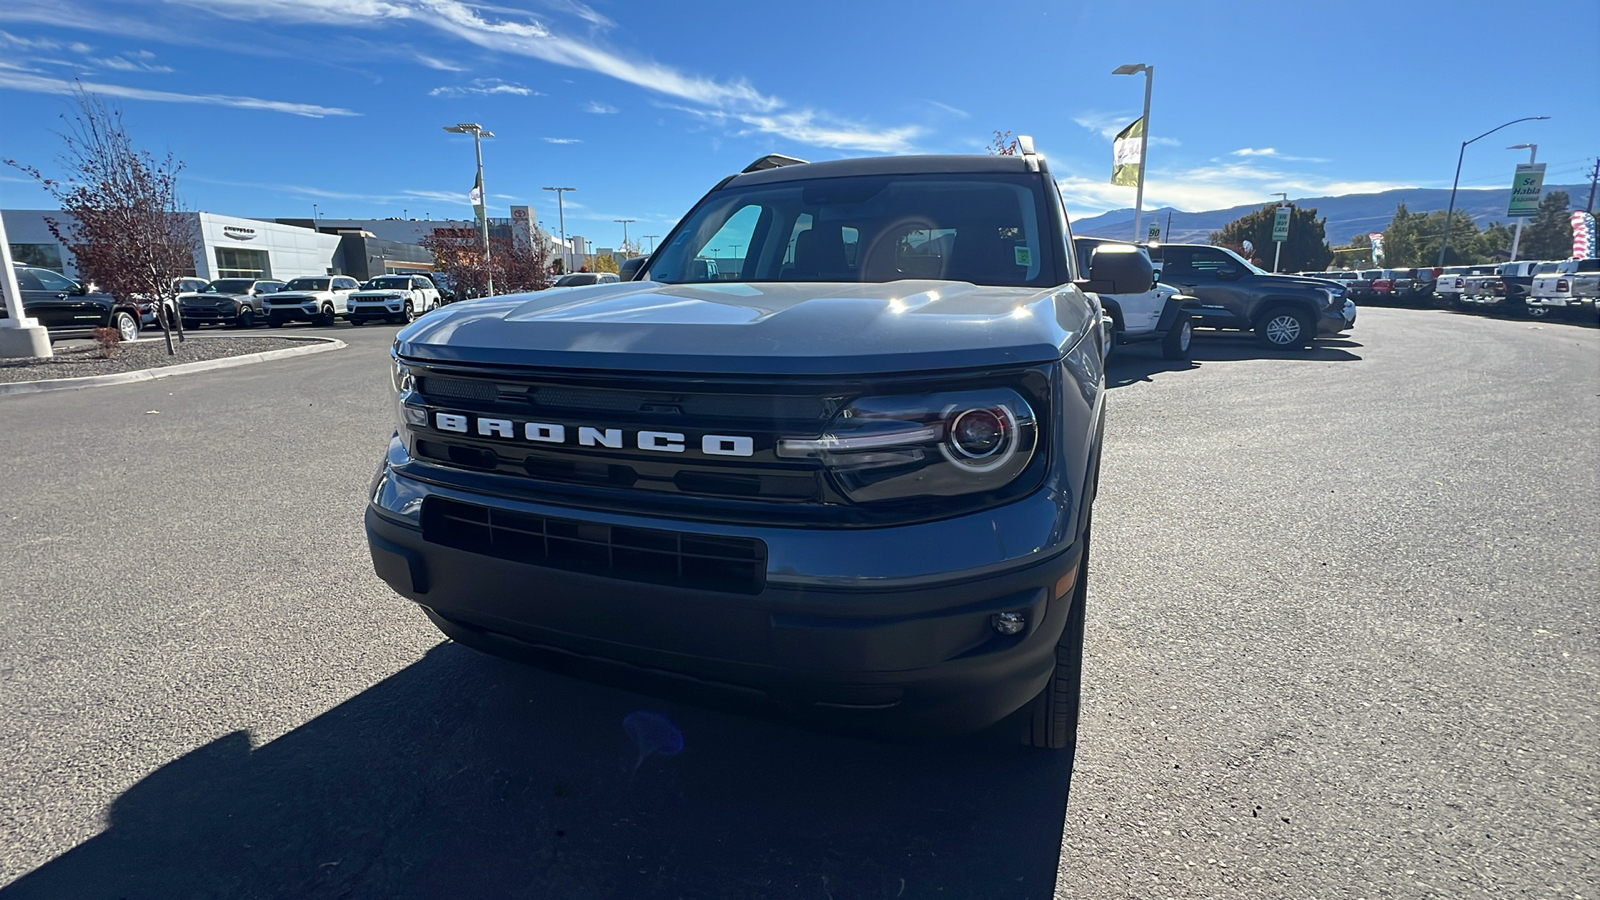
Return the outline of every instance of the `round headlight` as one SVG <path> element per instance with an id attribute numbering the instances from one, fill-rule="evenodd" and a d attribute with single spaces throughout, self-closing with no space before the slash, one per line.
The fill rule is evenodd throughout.
<path id="1" fill-rule="evenodd" d="M 1009 430 L 1006 420 L 993 409 L 970 409 L 959 413 L 951 420 L 949 443 L 959 456 L 969 459 L 983 459 L 993 456 L 1001 450 L 1008 440 Z"/>

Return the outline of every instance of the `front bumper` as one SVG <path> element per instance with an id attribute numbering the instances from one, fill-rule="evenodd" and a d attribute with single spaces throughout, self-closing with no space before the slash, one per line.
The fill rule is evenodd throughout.
<path id="1" fill-rule="evenodd" d="M 1352 301 L 1346 300 L 1344 305 L 1325 307 L 1319 316 L 1317 333 L 1319 337 L 1335 335 L 1347 330 L 1353 326 L 1355 318 L 1355 307 Z"/>
<path id="2" fill-rule="evenodd" d="M 617 672 L 648 682 L 689 682 L 814 718 L 909 732 L 959 732 L 984 728 L 1023 706 L 1043 689 L 1055 665 L 1055 650 L 1067 618 L 1081 550 L 1068 505 L 1043 490 L 1004 507 L 935 522 L 885 528 L 835 529 L 736 526 L 587 511 L 475 494 L 408 477 L 386 464 L 375 483 L 365 523 L 375 569 L 398 593 L 422 605 L 442 631 L 464 643 L 539 664 L 566 667 L 576 659 L 591 678 Z M 617 562 L 602 570 L 572 571 L 524 562 L 496 551 L 477 552 L 428 540 L 424 504 L 443 500 L 550 518 L 574 529 L 643 529 L 758 539 L 765 545 L 765 577 L 756 591 L 739 594 L 617 578 Z M 994 615 L 1017 610 L 1027 617 L 1024 631 L 1008 637 L 993 627 Z"/>
<path id="3" fill-rule="evenodd" d="M 291 305 L 267 305 L 266 313 L 269 317 L 284 321 L 300 320 L 305 321 L 313 321 L 321 316 L 321 305 L 314 302 L 289 306 Z"/>
<path id="4" fill-rule="evenodd" d="M 204 323 L 208 322 L 221 323 L 232 323 L 238 321 L 240 311 L 236 308 L 190 308 L 180 307 L 180 316 L 183 320 Z"/>
<path id="5" fill-rule="evenodd" d="M 404 311 L 404 300 L 394 300 L 396 301 L 372 302 L 357 304 L 352 303 L 349 308 L 349 314 L 351 318 L 384 318 L 402 315 Z"/>

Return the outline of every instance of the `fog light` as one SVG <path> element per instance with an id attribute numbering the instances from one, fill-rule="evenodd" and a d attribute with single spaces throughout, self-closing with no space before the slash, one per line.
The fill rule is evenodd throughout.
<path id="1" fill-rule="evenodd" d="M 1024 612 L 1017 611 L 994 614 L 991 619 L 992 627 L 1002 635 L 1015 635 L 1023 631 L 1026 626 L 1026 616 Z"/>

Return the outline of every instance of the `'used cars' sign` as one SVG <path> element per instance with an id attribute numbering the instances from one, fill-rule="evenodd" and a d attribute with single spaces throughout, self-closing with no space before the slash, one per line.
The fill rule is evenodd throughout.
<path id="1" fill-rule="evenodd" d="M 1537 211 L 1542 193 L 1542 184 L 1545 172 L 1545 164 L 1519 164 L 1516 169 L 1507 217 L 1518 218 L 1533 217 Z"/>

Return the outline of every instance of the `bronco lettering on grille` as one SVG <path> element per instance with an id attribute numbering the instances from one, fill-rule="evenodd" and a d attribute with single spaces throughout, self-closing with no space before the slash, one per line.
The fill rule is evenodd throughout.
<path id="1" fill-rule="evenodd" d="M 626 435 L 623 429 L 582 426 L 576 428 L 576 440 L 568 443 L 569 429 L 565 424 L 517 421 L 509 419 L 434 411 L 433 426 L 440 431 L 479 437 L 585 447 L 624 448 Z M 754 455 L 754 439 L 748 436 L 736 435 L 706 434 L 699 441 L 702 454 L 714 456 L 749 457 Z M 683 453 L 689 440 L 685 433 L 648 430 L 640 430 L 632 434 L 631 444 L 639 450 L 666 453 Z"/>

